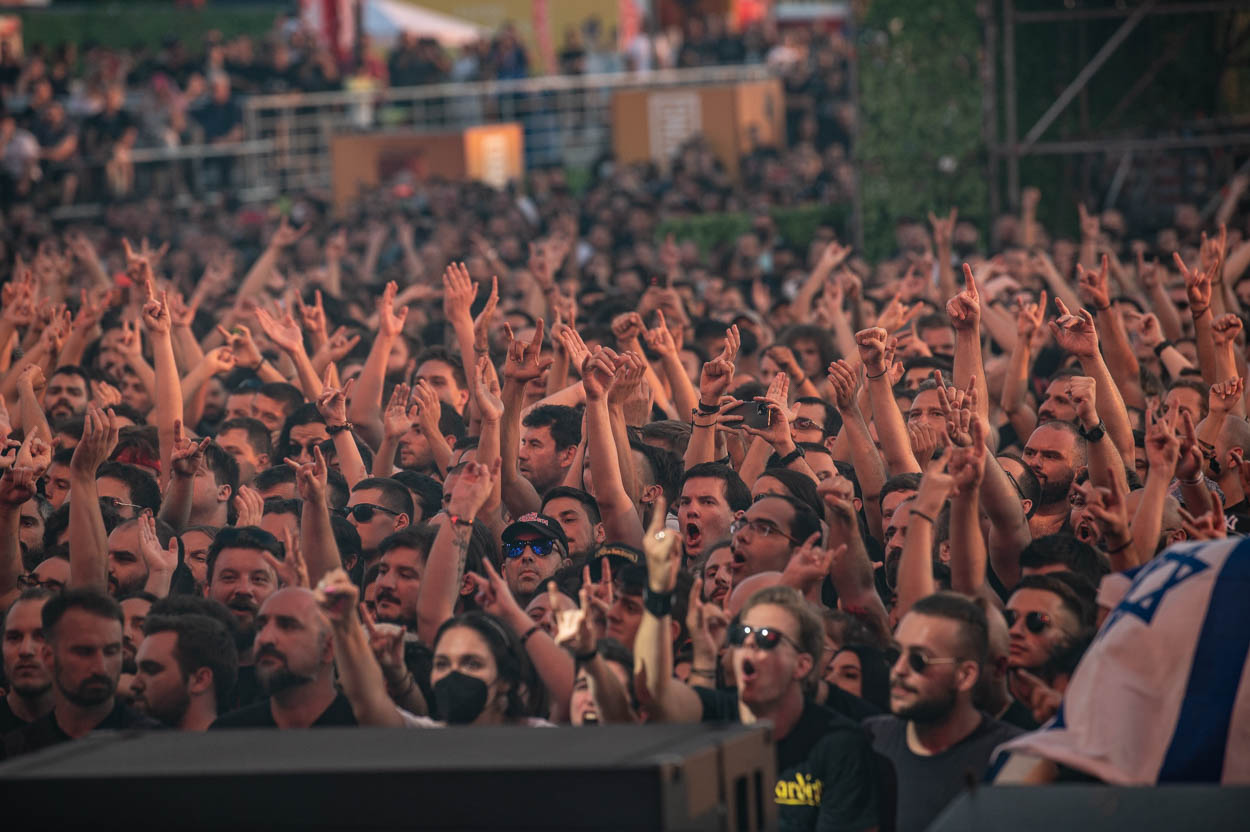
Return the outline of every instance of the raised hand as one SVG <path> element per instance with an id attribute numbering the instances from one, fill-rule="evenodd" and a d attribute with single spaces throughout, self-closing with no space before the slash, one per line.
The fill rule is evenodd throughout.
<path id="1" fill-rule="evenodd" d="M 576 329 L 568 325 L 560 324 L 558 328 L 553 327 L 553 335 L 558 341 L 569 360 L 569 365 L 580 370 L 591 352 Z"/>
<path id="2" fill-rule="evenodd" d="M 235 523 L 235 527 L 259 526 L 263 515 L 263 506 L 264 500 L 259 491 L 247 485 L 240 485 L 234 499 L 237 514 Z"/>
<path id="3" fill-rule="evenodd" d="M 1087 511 L 1092 515 L 1099 528 L 1104 546 L 1107 550 L 1116 551 L 1131 541 L 1132 537 L 1129 527 L 1130 519 L 1125 496 L 1113 471 L 1108 471 L 1108 479 L 1111 487 L 1097 487 L 1090 481 L 1074 486 L 1084 497 Z"/>
<path id="4" fill-rule="evenodd" d="M 1099 419 L 1096 407 L 1096 380 L 1086 376 L 1069 376 L 1066 381 L 1065 386 L 1066 395 L 1071 399 L 1076 409 L 1077 418 L 1081 423 L 1092 427 L 1097 424 Z"/>
<path id="5" fill-rule="evenodd" d="M 963 263 L 963 270 L 965 281 L 965 289 L 957 294 L 947 302 L 947 313 L 954 328 L 959 331 L 968 330 L 973 330 L 979 327 L 981 311 L 981 302 L 974 275 L 969 264 Z"/>
<path id="6" fill-rule="evenodd" d="M 1078 289 L 1085 303 L 1092 306 L 1098 311 L 1104 311 L 1108 309 L 1111 303 L 1108 279 L 1109 269 L 1109 259 L 1105 253 L 1101 259 L 1101 264 L 1098 271 L 1087 270 L 1083 265 L 1077 263 Z"/>
<path id="7" fill-rule="evenodd" d="M 943 446 L 941 434 L 929 425 L 917 423 L 907 425 L 907 431 L 910 445 L 913 455 L 923 471 L 933 462 L 938 449 Z"/>
<path id="8" fill-rule="evenodd" d="M 727 391 L 735 373 L 734 363 L 741 344 L 741 339 L 737 326 L 733 325 L 726 332 L 725 346 L 717 357 L 705 363 L 701 369 L 699 385 L 700 403 L 709 406 L 714 406 Z"/>
<path id="9" fill-rule="evenodd" d="M 314 590 L 315 599 L 333 627 L 340 629 L 354 625 L 357 620 L 357 608 L 359 592 L 354 583 L 342 568 L 335 568 L 324 575 Z"/>
<path id="10" fill-rule="evenodd" d="M 294 353 L 304 349 L 303 333 L 291 314 L 287 312 L 279 319 L 272 316 L 264 309 L 258 306 L 255 310 L 255 318 L 271 341 L 286 353 Z"/>
<path id="11" fill-rule="evenodd" d="M 1174 252 L 1173 257 L 1176 264 L 1184 279 L 1191 315 L 1196 318 L 1207 311 L 1210 305 L 1212 292 L 1212 273 L 1201 268 L 1190 270 L 1186 265 L 1178 252 Z"/>
<path id="12" fill-rule="evenodd" d="M 321 290 L 317 289 L 314 293 L 314 303 L 310 305 L 305 304 L 302 297 L 298 292 L 294 294 L 294 302 L 305 330 L 326 337 L 328 330 L 328 325 L 323 303 Z"/>
<path id="13" fill-rule="evenodd" d="M 1215 320 L 1212 324 L 1214 343 L 1218 348 L 1232 343 L 1241 332 L 1243 328 L 1243 324 L 1239 316 L 1232 313 L 1228 313 Z"/>
<path id="14" fill-rule="evenodd" d="M 473 322 L 474 332 L 474 349 L 479 353 L 485 353 L 489 348 L 489 332 L 499 300 L 498 279 L 496 275 L 492 279 L 492 289 L 482 310 Z"/>
<path id="15" fill-rule="evenodd" d="M 99 466 L 108 459 L 118 442 L 119 426 L 112 410 L 105 412 L 88 405 L 85 415 L 82 437 L 74 450 L 70 463 L 70 469 L 78 475 L 94 479 Z"/>
<path id="16" fill-rule="evenodd" d="M 402 626 L 389 623 L 378 623 L 374 614 L 362 603 L 360 609 L 361 615 L 369 641 L 370 648 L 378 662 L 388 686 L 405 677 L 407 670 L 404 660 L 404 648 L 406 629 Z"/>
<path id="17" fill-rule="evenodd" d="M 940 218 L 930 211 L 928 215 L 928 220 L 931 226 L 935 247 L 939 249 L 949 249 L 952 244 L 954 228 L 957 222 L 958 214 L 958 207 L 952 207 L 946 217 Z"/>
<path id="18" fill-rule="evenodd" d="M 411 389 L 408 385 L 401 383 L 394 386 L 383 416 L 384 437 L 397 440 L 411 429 L 418 418 L 415 406 L 410 407 L 409 402 Z"/>
<path id="19" fill-rule="evenodd" d="M 544 329 L 544 320 L 540 317 L 536 324 L 534 333 L 529 343 L 515 339 L 510 325 L 505 324 L 505 330 L 508 347 L 503 372 L 504 377 L 519 383 L 523 383 L 540 377 L 545 370 L 554 362 L 552 357 L 542 357 L 541 351 Z"/>
<path id="20" fill-rule="evenodd" d="M 629 312 L 616 316 L 611 323 L 611 328 L 619 348 L 623 349 L 639 340 L 646 327 L 640 315 L 636 312 Z"/>
<path id="21" fill-rule="evenodd" d="M 615 351 L 605 347 L 599 347 L 585 360 L 580 370 L 583 385 L 588 401 L 597 401 L 603 398 L 612 385 L 620 357 Z"/>
<path id="22" fill-rule="evenodd" d="M 224 374 L 230 372 L 236 366 L 236 356 L 229 347 L 223 346 L 212 349 L 206 353 L 203 360 L 206 367 L 210 370 L 212 375 Z"/>
<path id="23" fill-rule="evenodd" d="M 51 464 L 52 454 L 52 446 L 33 432 L 28 435 L 19 448 L 14 463 L 14 467 L 29 469 L 39 476 L 43 474 Z"/>
<path id="24" fill-rule="evenodd" d="M 293 531 L 288 527 L 283 527 L 282 534 L 284 549 L 284 558 L 280 561 L 267 551 L 262 551 L 262 556 L 278 577 L 281 585 L 289 587 L 308 587 L 310 581 L 308 568 L 298 544 L 298 533 Z"/>
<path id="25" fill-rule="evenodd" d="M 923 314 L 925 310 L 924 304 L 916 303 L 909 306 L 903 302 L 901 292 L 897 292 L 885 306 L 878 318 L 876 326 L 892 334 Z"/>
<path id="26" fill-rule="evenodd" d="M 500 397 L 499 383 L 493 366 L 489 358 L 481 355 L 478 360 L 474 377 L 476 398 L 483 422 L 497 422 L 502 418 L 504 407 Z"/>
<path id="27" fill-rule="evenodd" d="M 470 461 L 462 469 L 453 489 L 447 509 L 448 513 L 471 521 L 477 514 L 489 499 L 501 468 L 501 460 L 497 457 L 489 467 L 476 461 Z"/>
<path id="28" fill-rule="evenodd" d="M 862 330 L 856 333 L 856 340 L 861 361 L 864 366 L 867 377 L 874 378 L 884 375 L 888 367 L 886 352 L 887 352 L 888 331 L 879 327 Z"/>
<path id="29" fill-rule="evenodd" d="M 35 496 L 40 474 L 31 469 L 9 465 L 0 479 L 0 505 L 4 505 L 14 508 L 20 507 Z"/>
<path id="30" fill-rule="evenodd" d="M 1047 293 L 1043 289 L 1038 303 L 1028 303 L 1021 297 L 1016 297 L 1016 313 L 1017 335 L 1021 338 L 1031 341 L 1044 322 L 1047 302 Z"/>
<path id="31" fill-rule="evenodd" d="M 1166 340 L 1157 316 L 1151 313 L 1140 316 L 1137 321 L 1136 330 L 1143 344 L 1152 350 Z"/>
<path id="32" fill-rule="evenodd" d="M 167 548 L 161 546 L 157 535 L 155 518 L 150 510 L 143 510 L 137 519 L 140 554 L 150 571 L 165 574 L 172 574 L 178 563 L 178 540 L 172 534 Z"/>
<path id="33" fill-rule="evenodd" d="M 314 446 L 312 462 L 301 463 L 288 458 L 284 462 L 296 471 L 296 490 L 303 501 L 314 504 L 326 504 L 326 499 L 328 479 L 328 468 L 323 454 L 319 446 Z M 241 491 L 248 486 L 240 486 Z"/>
<path id="34" fill-rule="evenodd" d="M 835 392 L 835 405 L 840 413 L 846 413 L 857 407 L 857 397 L 860 387 L 860 375 L 845 359 L 840 359 L 831 363 L 828 368 L 828 379 Z"/>
<path id="35" fill-rule="evenodd" d="M 715 603 L 702 601 L 703 578 L 695 578 L 688 600 L 686 623 L 694 648 L 694 655 L 698 657 L 703 656 L 714 660 L 723 642 L 729 623 L 729 615 Z"/>
<path id="36" fill-rule="evenodd" d="M 442 404 L 435 390 L 425 379 L 419 379 L 416 385 L 411 390 L 411 400 L 416 408 L 417 419 L 423 432 L 428 436 L 439 435 L 439 424 L 442 413 Z"/>
<path id="37" fill-rule="evenodd" d="M 769 423 L 763 428 L 756 428 L 746 425 L 742 425 L 742 430 L 753 436 L 759 436 L 775 448 L 792 443 L 791 427 L 789 421 L 789 413 L 784 399 L 780 393 L 774 393 L 775 385 L 770 388 L 769 395 L 753 397 L 755 401 L 769 410 Z M 784 373 L 779 372 L 774 381 L 787 378 Z M 788 387 L 788 381 L 783 381 L 781 387 Z"/>
<path id="38" fill-rule="evenodd" d="M 1083 239 L 1097 240 L 1101 232 L 1101 224 L 1100 217 L 1096 214 L 1089 213 L 1083 203 L 1078 203 L 1079 221 Z"/>
<path id="39" fill-rule="evenodd" d="M 564 610 L 560 608 L 560 593 L 554 581 L 548 583 L 547 589 L 550 609 L 552 610 L 556 625 L 556 633 L 555 640 L 557 644 L 568 649 L 576 655 L 584 655 L 596 649 L 597 639 L 592 622 L 594 617 L 589 585 L 583 585 L 579 590 L 579 606 L 572 610 Z"/>
<path id="40" fill-rule="evenodd" d="M 243 324 L 237 324 L 228 331 L 219 325 L 216 328 L 233 354 L 235 365 L 246 368 L 254 369 L 262 363 L 263 358 L 253 339 L 250 329 Z"/>
<path id="41" fill-rule="evenodd" d="M 1209 397 L 1209 409 L 1214 413 L 1227 414 L 1233 411 L 1242 403 L 1245 389 L 1245 379 L 1239 376 L 1235 376 L 1225 381 L 1216 383 L 1210 388 Z"/>
<path id="42" fill-rule="evenodd" d="M 1098 337 L 1093 318 L 1087 310 L 1079 309 L 1076 314 L 1071 313 L 1061 299 L 1056 297 L 1054 302 L 1060 314 L 1059 318 L 1050 322 L 1049 328 L 1059 347 L 1079 358 L 1091 358 L 1098 354 Z"/>
<path id="43" fill-rule="evenodd" d="M 654 593 L 670 593 L 675 588 L 680 559 L 676 546 L 678 535 L 664 526 L 668 506 L 663 496 L 657 498 L 653 510 L 651 522 L 643 538 L 643 548 L 647 566 L 649 588 Z"/>
<path id="44" fill-rule="evenodd" d="M 843 246 L 835 240 L 829 242 L 821 252 L 817 264 L 817 269 L 826 273 L 830 273 L 845 261 L 852 251 L 851 246 Z"/>
<path id="45" fill-rule="evenodd" d="M 401 334 L 407 319 L 409 308 L 404 306 L 396 310 L 395 303 L 398 287 L 394 281 L 390 281 L 386 286 L 383 295 L 378 305 L 379 335 L 387 338 L 395 337 Z"/>
<path id="46" fill-rule="evenodd" d="M 141 311 L 144 327 L 150 335 L 159 335 L 168 334 L 171 330 L 173 321 L 169 306 L 167 294 L 164 290 L 159 296 L 155 294 L 153 284 L 149 281 L 146 285 L 147 297 Z"/>
<path id="47" fill-rule="evenodd" d="M 783 570 L 781 581 L 784 585 L 796 587 L 801 593 L 806 594 L 814 589 L 829 573 L 834 557 L 834 550 L 821 547 L 821 532 L 813 533 L 793 554 Z M 842 544 L 843 549 L 847 544 Z"/>
<path id="48" fill-rule="evenodd" d="M 316 403 L 318 411 L 328 426 L 339 426 L 347 423 L 347 403 L 356 380 L 352 377 L 340 388 L 331 385 L 333 373 L 331 369 L 327 369 L 323 382 L 323 390 Z"/>
<path id="49" fill-rule="evenodd" d="M 641 392 L 644 382 L 647 366 L 644 360 L 639 354 L 632 352 L 624 352 L 618 356 L 616 370 L 608 389 L 608 400 L 610 405 L 622 407 Z"/>
<path id="50" fill-rule="evenodd" d="M 346 327 L 340 326 L 320 347 L 312 360 L 315 366 L 318 361 L 335 362 L 340 361 L 348 355 L 362 339 L 360 334 L 350 335 Z"/>
<path id="51" fill-rule="evenodd" d="M 1144 256 L 1144 251 L 1140 249 L 1136 252 L 1137 272 L 1143 286 L 1148 289 L 1152 289 L 1158 286 L 1160 280 L 1159 267 L 1157 262 L 1153 259 L 1147 261 Z"/>
<path id="52" fill-rule="evenodd" d="M 203 462 L 203 453 L 212 440 L 211 436 L 207 437 L 198 442 L 191 441 L 185 437 L 182 420 L 175 420 L 173 432 L 173 440 L 170 461 L 171 469 L 174 475 L 183 478 L 193 478 L 199 470 Z"/>
<path id="53" fill-rule="evenodd" d="M 151 252 L 145 239 L 139 252 L 135 251 L 128 239 L 123 237 L 122 242 L 126 265 L 127 277 L 137 286 L 145 287 L 150 299 L 152 292 L 152 286 L 154 279 L 154 264 L 151 258 Z"/>
<path id="54" fill-rule="evenodd" d="M 1145 435 L 1145 450 L 1150 474 L 1158 474 L 1170 482 L 1174 475 L 1180 455 L 1181 441 L 1166 421 L 1156 418 L 1154 407 L 1148 407 L 1146 411 L 1147 427 Z"/>
<path id="55" fill-rule="evenodd" d="M 471 320 L 471 306 L 477 295 L 478 286 L 471 278 L 465 264 L 452 262 L 446 267 L 442 280 L 444 291 L 443 303 L 444 315 L 448 321 L 463 320 Z"/>
<path id="56" fill-rule="evenodd" d="M 1182 481 L 1195 482 L 1202 476 L 1204 460 L 1202 449 L 1198 441 L 1194 424 L 1192 419 L 1187 411 L 1178 410 L 1179 420 L 1174 419 L 1172 429 L 1178 433 L 1180 442 L 1179 455 L 1175 473 L 1176 477 Z"/>
<path id="57" fill-rule="evenodd" d="M 966 496 L 974 495 L 979 490 L 985 471 L 986 447 L 979 431 L 974 428 L 974 432 L 979 436 L 967 447 L 956 448 L 951 451 L 947 468 L 955 493 Z M 974 421 L 974 425 L 980 424 Z"/>

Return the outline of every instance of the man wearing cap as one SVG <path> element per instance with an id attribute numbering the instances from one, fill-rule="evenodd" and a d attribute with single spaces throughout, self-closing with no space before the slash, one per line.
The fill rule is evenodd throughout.
<path id="1" fill-rule="evenodd" d="M 506 528 L 502 535 L 504 560 L 503 576 L 518 603 L 524 607 L 560 567 L 570 565 L 567 539 L 561 525 L 552 517 L 534 512 L 524 514 Z"/>

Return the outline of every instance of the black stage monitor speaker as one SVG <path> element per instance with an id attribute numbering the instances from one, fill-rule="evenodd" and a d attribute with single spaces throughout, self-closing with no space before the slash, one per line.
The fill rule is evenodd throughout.
<path id="1" fill-rule="evenodd" d="M 1106 832 L 1110 830 L 1131 830 L 1135 832 L 1175 832 L 1179 830 L 1200 830 L 1204 832 L 1242 832 L 1250 828 L 1250 787 L 1222 787 L 1210 785 L 1172 785 L 1156 787 L 1120 787 L 1091 784 L 1075 785 L 1005 786 L 982 787 L 962 794 L 930 825 L 928 832 L 987 832 L 1003 830 L 1014 832 Z"/>
<path id="2" fill-rule="evenodd" d="M 0 799 L 8 829 L 124 829 L 128 832 L 219 829 L 380 830 L 703 830 L 721 832 L 759 832 L 776 829 L 774 746 L 768 726 L 679 725 L 539 728 L 515 727 L 422 729 L 326 729 L 302 731 L 220 731 L 197 735 L 170 732 L 98 734 L 0 765 Z"/>

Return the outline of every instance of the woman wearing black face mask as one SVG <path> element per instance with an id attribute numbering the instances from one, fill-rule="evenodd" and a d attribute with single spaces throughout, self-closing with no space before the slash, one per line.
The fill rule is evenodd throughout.
<path id="1" fill-rule="evenodd" d="M 430 704 L 431 716 L 447 724 L 543 724 L 542 720 L 531 719 L 530 695 L 536 690 L 536 680 L 525 652 L 516 635 L 495 617 L 481 612 L 470 612 L 448 620 L 440 627 L 435 639 L 431 684 L 433 700 Z"/>

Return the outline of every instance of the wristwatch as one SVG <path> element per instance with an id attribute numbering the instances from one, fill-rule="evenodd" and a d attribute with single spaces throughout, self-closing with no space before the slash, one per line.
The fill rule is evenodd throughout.
<path id="1" fill-rule="evenodd" d="M 779 458 L 778 463 L 781 467 L 786 467 L 801 458 L 805 458 L 805 452 L 802 447 L 796 445 L 793 451 Z"/>
<path id="2" fill-rule="evenodd" d="M 1098 424 L 1087 431 L 1083 427 L 1079 427 L 1078 431 L 1085 440 L 1090 443 L 1095 443 L 1100 441 L 1104 438 L 1106 431 L 1104 422 L 1101 419 Z"/>

